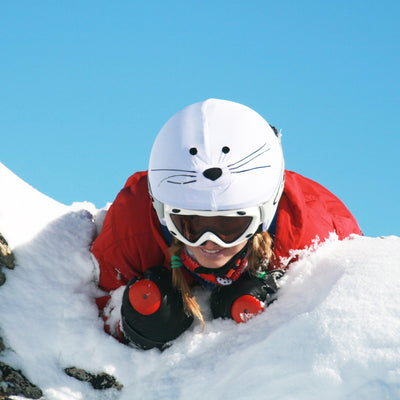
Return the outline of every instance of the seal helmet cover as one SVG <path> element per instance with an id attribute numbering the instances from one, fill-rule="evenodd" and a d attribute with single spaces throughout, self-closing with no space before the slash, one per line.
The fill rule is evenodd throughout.
<path id="1" fill-rule="evenodd" d="M 246 106 L 226 100 L 209 99 L 188 106 L 170 118 L 162 128 L 154 142 L 149 161 L 149 187 L 154 206 L 161 221 L 164 222 L 164 205 L 180 209 L 209 212 L 216 215 L 220 211 L 239 210 L 260 205 L 262 226 L 267 229 L 274 215 L 283 189 L 284 177 L 284 162 L 280 138 L 263 118 L 258 113 Z"/>

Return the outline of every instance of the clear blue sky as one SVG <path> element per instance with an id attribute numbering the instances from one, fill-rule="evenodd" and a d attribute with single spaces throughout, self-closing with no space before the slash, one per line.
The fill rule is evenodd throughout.
<path id="1" fill-rule="evenodd" d="M 367 236 L 400 235 L 400 170 L 399 166 L 400 62 L 400 4 L 399 0 L 279 1 L 84 1 L 0 1 L 0 161 L 20 177 L 40 191 L 67 205 L 77 201 L 90 201 L 100 208 L 113 200 L 128 176 L 137 170 L 147 169 L 148 158 L 154 138 L 167 119 L 186 105 L 212 97 L 232 100 L 249 106 L 282 131 L 286 166 L 321 183 L 341 198 L 357 218 Z"/>

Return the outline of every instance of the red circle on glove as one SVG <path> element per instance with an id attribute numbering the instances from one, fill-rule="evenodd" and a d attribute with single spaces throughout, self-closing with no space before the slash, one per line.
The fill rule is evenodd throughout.
<path id="1" fill-rule="evenodd" d="M 143 279 L 136 282 L 130 287 L 129 292 L 129 299 L 132 306 L 136 311 L 143 315 L 148 315 L 152 314 L 158 310 L 161 304 L 161 300 L 162 300 L 160 291 L 157 285 L 152 281 L 147 279 Z"/>
<path id="2" fill-rule="evenodd" d="M 232 318 L 238 323 L 246 322 L 250 319 L 255 315 L 261 312 L 264 308 L 261 301 L 250 295 L 243 295 L 236 300 L 233 304 L 231 310 Z"/>

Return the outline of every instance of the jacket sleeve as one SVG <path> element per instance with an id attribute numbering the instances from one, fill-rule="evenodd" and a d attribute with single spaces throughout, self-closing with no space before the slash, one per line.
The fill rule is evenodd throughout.
<path id="1" fill-rule="evenodd" d="M 117 197 L 115 201 L 108 211 L 101 231 L 92 246 L 91 251 L 99 263 L 100 271 L 99 284 L 100 288 L 106 291 L 114 290 L 125 284 L 134 276 L 140 277 L 142 273 L 140 266 L 140 259 L 134 234 L 129 235 L 129 232 L 125 232 L 126 228 L 123 217 L 126 200 L 122 198 L 127 196 L 122 192 Z"/>
<path id="2" fill-rule="evenodd" d="M 99 278 L 98 285 L 104 292 L 104 296 L 98 297 L 96 301 L 100 314 L 104 322 L 105 331 L 122 341 L 123 337 L 119 329 L 121 298 L 122 300 L 121 292 L 131 277 L 141 275 L 139 267 L 131 260 L 135 259 L 136 245 L 132 237 L 129 244 L 123 243 L 129 240 L 121 237 L 123 226 L 118 226 L 119 214 L 121 208 L 120 203 L 122 197 L 127 196 L 121 192 L 117 197 L 107 213 L 101 232 L 92 245 L 91 251 L 98 263 L 99 269 Z M 130 252 L 126 255 L 125 248 L 130 247 Z"/>
<path id="3" fill-rule="evenodd" d="M 283 265 L 279 260 L 289 259 L 293 262 L 296 258 L 290 258 L 290 250 L 301 250 L 312 245 L 317 236 L 321 243 L 330 237 L 330 233 L 335 233 L 341 241 L 352 234 L 362 234 L 357 221 L 341 200 L 320 184 L 291 171 L 286 171 L 284 192 L 279 203 L 276 233 L 274 245 L 274 252 L 277 257 L 272 268 L 281 268 L 287 266 L 286 261 Z"/>
<path id="4" fill-rule="evenodd" d="M 127 181 L 131 184 L 125 186 L 120 192 L 111 206 L 106 215 L 101 232 L 92 245 L 91 251 L 99 265 L 99 286 L 106 294 L 96 299 L 100 313 L 104 320 L 106 331 L 119 338 L 118 326 L 120 314 L 120 304 L 124 287 L 135 276 L 141 278 L 145 270 L 153 266 L 169 264 L 165 257 L 169 250 L 164 242 L 153 211 L 147 188 L 147 177 L 142 173 L 137 173 Z"/>

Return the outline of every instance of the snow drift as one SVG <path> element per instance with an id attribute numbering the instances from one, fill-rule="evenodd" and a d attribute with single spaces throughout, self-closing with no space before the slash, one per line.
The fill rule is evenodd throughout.
<path id="1" fill-rule="evenodd" d="M 105 333 L 93 299 L 100 293 L 94 282 L 94 270 L 88 247 L 101 226 L 105 212 L 88 203 L 63 205 L 37 191 L 0 164 L 0 231 L 8 241 L 16 257 L 17 268 L 6 271 L 7 281 L 0 289 L 0 334 L 8 348 L 0 354 L 0 360 L 21 370 L 31 381 L 42 389 L 45 399 L 57 400 L 74 399 L 238 399 L 400 399 L 400 238 L 395 236 L 379 238 L 355 237 L 340 242 L 334 237 L 317 248 L 302 251 L 300 259 L 292 265 L 284 280 L 279 299 L 262 314 L 245 324 L 238 324 L 227 320 L 209 320 L 203 333 L 197 324 L 175 341 L 172 347 L 161 353 L 157 349 L 145 352 L 124 346 Z M 116 377 L 123 386 L 122 390 L 95 391 L 89 384 L 75 380 L 64 373 L 64 369 L 73 366 L 95 373 L 106 372 Z M 202 302 L 206 306 L 207 294 L 197 290 Z"/>

